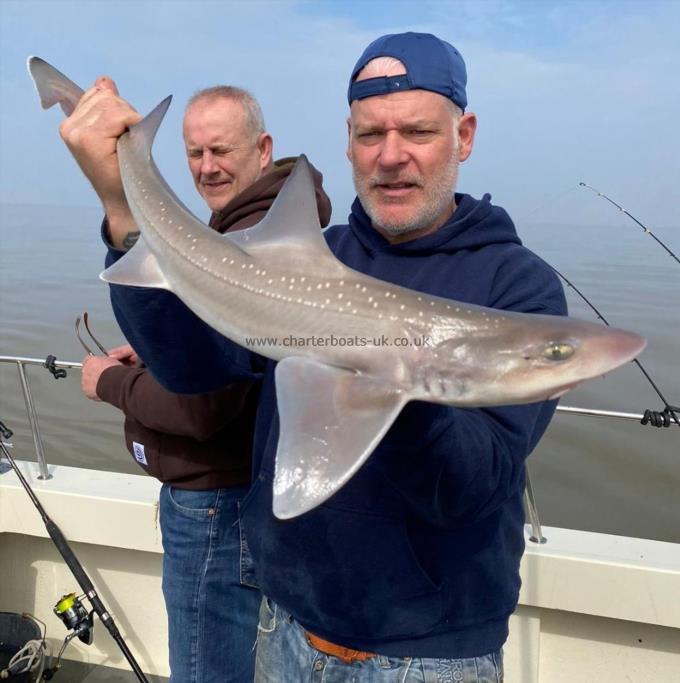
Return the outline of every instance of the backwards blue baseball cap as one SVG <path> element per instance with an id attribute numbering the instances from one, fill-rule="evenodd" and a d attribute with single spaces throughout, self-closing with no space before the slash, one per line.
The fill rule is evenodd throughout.
<path id="1" fill-rule="evenodd" d="M 382 36 L 369 45 L 358 60 L 352 72 L 348 92 L 348 101 L 350 105 L 354 100 L 412 89 L 423 89 L 438 93 L 451 100 L 464 111 L 467 105 L 466 87 L 467 77 L 465 63 L 459 52 L 450 44 L 431 34 L 407 32 Z M 407 70 L 405 75 L 372 78 L 355 82 L 356 77 L 368 62 L 375 58 L 384 56 L 393 57 L 402 62 Z"/>

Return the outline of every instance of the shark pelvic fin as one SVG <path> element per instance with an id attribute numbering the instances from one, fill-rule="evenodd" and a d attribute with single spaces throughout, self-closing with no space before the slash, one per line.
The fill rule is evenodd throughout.
<path id="1" fill-rule="evenodd" d="M 329 274 L 343 268 L 328 247 L 322 233 L 319 218 L 314 183 L 309 163 L 305 155 L 301 155 L 265 217 L 253 227 L 245 230 L 227 233 L 227 238 L 251 255 L 261 255 L 270 248 L 280 246 L 293 247 L 300 250 L 300 255 L 312 268 L 316 265 Z"/>
<path id="2" fill-rule="evenodd" d="M 160 269 L 156 258 L 149 249 L 144 240 L 141 236 L 136 245 L 132 248 L 121 258 L 100 274 L 100 279 L 110 284 L 166 289 L 172 291 L 170 285 Z"/>
<path id="3" fill-rule="evenodd" d="M 41 101 L 42 108 L 47 109 L 58 103 L 64 112 L 68 117 L 73 112 L 84 91 L 63 74 L 51 65 L 39 57 L 32 56 L 27 59 L 27 67 Z"/>
<path id="4" fill-rule="evenodd" d="M 310 510 L 330 497 L 346 483 L 365 461 L 396 418 L 407 399 L 401 391 L 367 376 L 302 357 L 289 357 L 278 363 L 276 370 L 277 401 L 280 420 L 280 434 L 276 459 L 273 504 L 274 514 L 281 519 L 291 518 Z"/>

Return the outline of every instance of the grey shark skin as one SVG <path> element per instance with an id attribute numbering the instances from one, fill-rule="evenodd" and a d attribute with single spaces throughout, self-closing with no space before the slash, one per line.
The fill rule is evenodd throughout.
<path id="1" fill-rule="evenodd" d="M 264 220 L 249 230 L 221 236 L 200 222 L 177 200 L 152 162 L 152 141 L 169 103 L 169 98 L 118 140 L 118 154 L 127 200 L 143 237 L 131 251 L 101 275 L 108 283 L 160 287 L 171 291 L 208 324 L 236 342 L 279 362 L 275 373 L 281 430 L 276 458 L 273 505 L 276 516 L 285 519 L 304 513 L 328 499 L 362 466 L 408 400 L 424 400 L 463 408 L 528 403 L 559 396 L 588 378 L 598 377 L 632 359 L 645 347 L 645 340 L 635 334 L 569 318 L 518 313 L 480 307 L 431 296 L 372 278 L 345 266 L 329 251 L 320 229 L 313 185 L 307 160 L 301 157 Z M 252 346 L 251 338 L 270 338 L 268 345 Z"/>

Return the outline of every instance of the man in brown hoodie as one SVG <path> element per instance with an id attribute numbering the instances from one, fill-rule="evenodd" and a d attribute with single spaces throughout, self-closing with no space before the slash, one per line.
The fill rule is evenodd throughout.
<path id="1" fill-rule="evenodd" d="M 164 545 L 163 590 L 168 614 L 171 681 L 177 683 L 249 682 L 253 680 L 254 645 L 260 596 L 244 538 L 240 532 L 238 508 L 250 482 L 252 444 L 258 387 L 248 380 L 207 394 L 173 395 L 156 382 L 129 345 L 111 350 L 108 357 L 90 356 L 83 361 L 82 388 L 88 398 L 108 402 L 124 412 L 126 445 L 138 463 L 151 475 L 163 482 L 160 501 L 160 519 Z M 184 118 L 183 133 L 188 162 L 197 189 L 212 212 L 210 226 L 221 233 L 248 228 L 263 218 L 293 167 L 295 158 L 272 161 L 272 138 L 265 130 L 261 109 L 248 92 L 229 86 L 218 86 L 199 91 L 188 103 Z M 125 251 L 135 244 L 139 234 L 124 196 L 115 154 L 115 141 L 123 128 L 141 117 L 119 96 L 112 81 L 102 77 L 84 95 L 75 112 L 61 125 L 62 136 L 86 175 L 91 178 L 106 212 L 103 235 L 111 252 Z M 330 220 L 331 204 L 322 187 L 321 173 L 315 172 L 317 200 L 322 227 Z M 95 143 L 108 149 L 103 162 L 108 172 L 102 173 L 101 158 L 95 175 L 90 149 Z"/>

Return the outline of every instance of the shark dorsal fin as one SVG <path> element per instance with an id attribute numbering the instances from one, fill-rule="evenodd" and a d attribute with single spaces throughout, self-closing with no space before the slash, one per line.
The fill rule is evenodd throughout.
<path id="1" fill-rule="evenodd" d="M 140 121 L 130 127 L 128 132 L 123 135 L 119 140 L 118 144 L 128 144 L 132 148 L 139 150 L 151 157 L 151 150 L 154 139 L 162 121 L 172 100 L 172 95 L 169 95 L 163 100 L 148 114 Z"/>
<path id="2" fill-rule="evenodd" d="M 301 155 L 265 217 L 257 224 L 251 228 L 237 232 L 227 233 L 227 238 L 251 255 L 255 255 L 265 249 L 282 245 L 299 249 L 306 253 L 306 258 L 313 257 L 338 263 L 327 245 L 322 233 L 319 218 L 314 183 L 309 163 L 305 155 Z"/>

